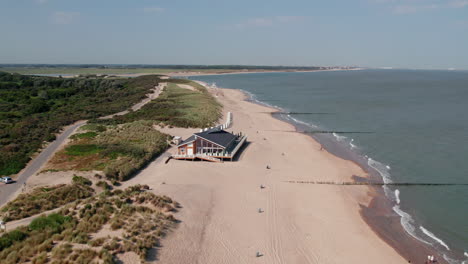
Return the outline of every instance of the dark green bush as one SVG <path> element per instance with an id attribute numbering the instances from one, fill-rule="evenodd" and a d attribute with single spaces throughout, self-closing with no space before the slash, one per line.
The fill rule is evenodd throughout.
<path id="1" fill-rule="evenodd" d="M 24 240 L 27 236 L 27 234 L 19 230 L 14 230 L 12 231 L 7 233 L 0 237 L 0 251 L 1 251 L 6 248 L 10 247 L 13 243 L 18 242 Z"/>
<path id="2" fill-rule="evenodd" d="M 84 177 L 80 176 L 74 175 L 72 179 L 73 183 L 78 184 L 91 186 L 93 182 L 88 179 Z"/>
<path id="3" fill-rule="evenodd" d="M 61 231 L 61 228 L 64 223 L 71 221 L 71 217 L 61 215 L 57 213 L 53 213 L 47 216 L 42 216 L 37 218 L 33 220 L 29 226 L 30 230 L 40 230 L 49 229 L 55 233 Z"/>

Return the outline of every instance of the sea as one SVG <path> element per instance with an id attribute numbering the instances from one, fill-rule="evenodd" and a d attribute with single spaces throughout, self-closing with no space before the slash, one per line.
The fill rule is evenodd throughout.
<path id="1" fill-rule="evenodd" d="M 310 134 L 326 147 L 340 148 L 340 153 L 348 153 L 377 171 L 383 182 L 410 184 L 384 186 L 384 194 L 391 200 L 393 211 L 401 217 L 401 224 L 406 232 L 423 243 L 430 245 L 450 263 L 468 263 L 468 71 L 428 70 L 368 69 L 370 70 L 264 73 L 194 76 L 189 78 L 224 88 L 241 89 L 250 95 L 251 100 L 278 108 L 282 112 L 279 117 L 294 124 L 303 132 Z"/>

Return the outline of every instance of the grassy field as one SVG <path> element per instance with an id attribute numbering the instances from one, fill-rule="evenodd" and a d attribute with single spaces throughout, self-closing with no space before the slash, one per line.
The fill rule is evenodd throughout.
<path id="1" fill-rule="evenodd" d="M 117 124 L 135 121 L 136 120 L 149 120 L 167 125 L 182 127 L 190 127 L 201 128 L 213 126 L 218 121 L 221 116 L 222 107 L 210 93 L 201 85 L 193 81 L 182 79 L 169 79 L 167 89 L 156 99 L 145 105 L 138 111 L 127 114 L 123 116 L 117 116 L 109 120 L 97 120 L 92 122 L 107 124 Z M 193 86 L 196 90 L 194 91 L 180 87 L 176 84 L 184 84 Z"/>
<path id="2" fill-rule="evenodd" d="M 153 128 L 153 122 L 143 120 L 119 125 L 101 126 L 90 124 L 83 128 L 90 131 L 74 135 L 72 142 L 54 156 L 47 166 L 46 170 L 97 170 L 104 171 L 107 178 L 120 181 L 128 179 L 137 171 L 155 157 L 167 149 L 168 145 L 169 136 L 158 131 Z"/>
<path id="3" fill-rule="evenodd" d="M 137 185 L 124 190 L 106 191 L 99 195 L 77 201 L 64 207 L 56 213 L 34 219 L 29 226 L 21 227 L 0 236 L 0 257 L 2 264 L 26 263 L 68 263 L 72 264 L 93 263 L 105 263 L 110 264 L 117 263 L 116 254 L 134 251 L 144 262 L 149 249 L 158 246 L 160 240 L 174 226 L 176 221 L 170 213 L 179 207 L 178 203 L 165 196 L 159 196 L 146 191 L 150 187 Z M 112 236 L 99 235 L 104 228 L 114 231 Z"/>

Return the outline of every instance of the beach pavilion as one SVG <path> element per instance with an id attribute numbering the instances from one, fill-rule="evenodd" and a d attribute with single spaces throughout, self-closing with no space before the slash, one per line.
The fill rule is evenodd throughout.
<path id="1" fill-rule="evenodd" d="M 171 156 L 175 159 L 184 159 L 193 160 L 198 159 L 215 162 L 220 162 L 224 160 L 232 160 L 241 147 L 246 142 L 247 137 L 241 133 L 237 134 L 230 133 L 220 128 L 213 128 L 209 129 L 206 129 L 198 133 L 195 133 L 177 146 L 177 154 Z"/>

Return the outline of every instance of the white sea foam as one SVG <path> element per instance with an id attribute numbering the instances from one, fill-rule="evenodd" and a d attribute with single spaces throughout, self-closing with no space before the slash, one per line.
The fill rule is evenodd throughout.
<path id="1" fill-rule="evenodd" d="M 357 146 L 352 143 L 354 140 L 355 139 L 351 139 L 349 143 L 349 144 L 352 149 L 357 148 L 355 147 Z"/>
<path id="2" fill-rule="evenodd" d="M 468 253 L 466 252 L 464 252 L 464 256 L 468 257 Z"/>
<path id="3" fill-rule="evenodd" d="M 341 142 L 342 141 L 347 138 L 345 136 L 341 136 L 336 133 L 333 132 L 332 134 L 337 140 Z"/>
<path id="4" fill-rule="evenodd" d="M 297 123 L 308 126 L 309 127 L 313 128 L 317 128 L 317 126 L 303 121 L 297 119 L 293 117 L 288 114 L 287 116 L 292 120 Z"/>
<path id="5" fill-rule="evenodd" d="M 368 160 L 368 165 L 374 169 L 382 176 L 384 183 L 391 183 L 392 181 L 390 177 L 390 173 L 388 171 L 387 167 L 383 164 L 369 157 Z"/>
<path id="6" fill-rule="evenodd" d="M 395 205 L 392 209 L 401 217 L 400 221 L 405 231 L 413 237 L 422 242 L 429 245 L 433 245 L 432 244 L 425 240 L 417 236 L 415 227 L 414 226 L 414 221 L 411 215 L 410 215 L 402 210 L 401 210 L 399 205 Z"/>
<path id="7" fill-rule="evenodd" d="M 395 193 L 395 199 L 397 204 L 400 204 L 400 199 L 399 194 L 400 196 L 400 192 L 397 188 L 394 193 Z"/>
<path id="8" fill-rule="evenodd" d="M 389 171 L 391 168 L 388 164 L 386 167 Z"/>
<path id="9" fill-rule="evenodd" d="M 442 240 L 433 234 L 433 233 L 426 229 L 422 226 L 419 227 L 422 232 L 437 242 L 441 245 L 445 247 L 446 249 L 450 251 L 450 249 L 446 243 Z"/>

